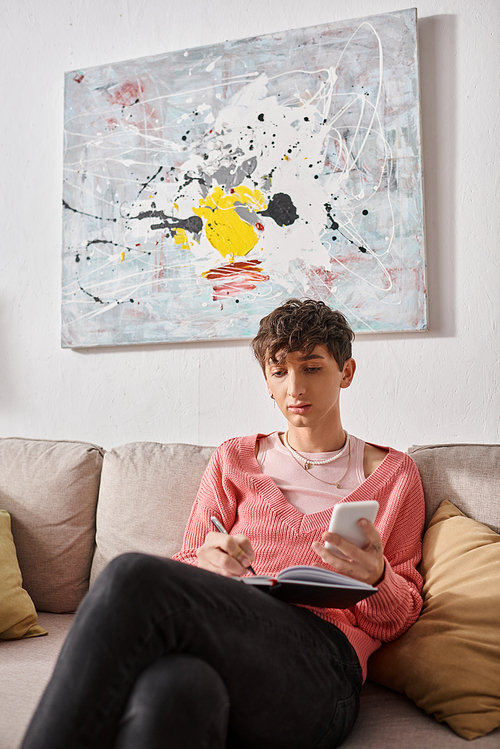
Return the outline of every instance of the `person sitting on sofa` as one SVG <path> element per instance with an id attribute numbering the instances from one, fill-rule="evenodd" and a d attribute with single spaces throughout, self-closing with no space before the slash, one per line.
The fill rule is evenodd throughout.
<path id="1" fill-rule="evenodd" d="M 268 391 L 287 421 L 286 431 L 227 440 L 215 451 L 206 470 L 185 533 L 183 548 L 172 560 L 143 554 L 123 554 L 108 565 L 82 602 L 49 683 L 24 738 L 22 749 L 74 749 L 87 748 L 142 749 L 176 748 L 299 749 L 339 746 L 356 720 L 368 656 L 384 642 L 400 637 L 417 618 L 421 607 L 421 579 L 415 567 L 420 557 L 425 501 L 414 461 L 399 451 L 366 443 L 348 434 L 342 426 L 339 403 L 341 389 L 351 386 L 356 366 L 350 352 L 354 334 L 342 314 L 315 300 L 290 300 L 262 319 L 252 347 L 263 370 Z M 247 575 L 252 564 L 259 574 L 272 574 L 294 564 L 322 565 L 376 586 L 379 592 L 347 609 L 321 608 L 291 605 L 233 579 Z M 360 520 L 367 542 L 362 549 L 326 531 L 334 504 L 346 500 L 376 499 L 380 506 L 375 524 Z M 334 555 L 320 541 L 331 543 L 347 556 L 344 560 Z M 228 534 L 215 532 L 211 520 L 215 515 Z"/>

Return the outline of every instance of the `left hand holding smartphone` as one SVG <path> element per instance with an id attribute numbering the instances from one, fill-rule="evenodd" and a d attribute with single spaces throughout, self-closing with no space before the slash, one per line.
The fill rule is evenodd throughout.
<path id="1" fill-rule="evenodd" d="M 379 534 L 375 527 L 368 521 L 360 519 L 359 523 L 367 538 L 367 542 L 364 547 L 360 548 L 341 537 L 328 531 L 323 534 L 322 541 L 330 543 L 343 552 L 348 559 L 344 560 L 333 554 L 319 542 L 313 542 L 312 547 L 321 559 L 340 573 L 377 587 L 385 575 L 385 559 L 383 555 L 383 545 Z"/>

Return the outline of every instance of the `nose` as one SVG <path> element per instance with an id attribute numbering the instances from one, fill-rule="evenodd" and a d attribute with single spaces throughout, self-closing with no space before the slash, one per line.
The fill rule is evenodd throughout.
<path id="1" fill-rule="evenodd" d="M 292 371 L 290 371 L 288 377 L 288 383 L 287 392 L 288 396 L 292 398 L 297 399 L 303 395 L 305 391 L 305 386 L 303 378 L 300 374 Z"/>

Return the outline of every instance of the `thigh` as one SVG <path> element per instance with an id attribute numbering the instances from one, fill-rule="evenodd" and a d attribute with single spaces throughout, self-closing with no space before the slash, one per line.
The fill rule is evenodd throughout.
<path id="1" fill-rule="evenodd" d="M 195 645 L 196 651 L 216 668 L 227 686 L 231 703 L 228 740 L 228 747 L 235 749 L 310 749 L 322 747 L 331 749 L 341 743 L 354 724 L 358 713 L 361 671 L 357 657 L 342 632 L 316 617 L 309 611 L 277 601 L 258 591 L 253 591 L 250 613 L 240 619 L 218 612 L 208 616 L 204 628 L 205 633 L 213 627 L 217 632 L 217 643 L 208 641 L 208 648 L 201 653 L 203 639 Z"/>

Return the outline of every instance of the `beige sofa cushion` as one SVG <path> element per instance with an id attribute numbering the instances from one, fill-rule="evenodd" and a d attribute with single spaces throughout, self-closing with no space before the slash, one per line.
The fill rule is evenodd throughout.
<path id="1" fill-rule="evenodd" d="M 135 442 L 118 447 L 106 453 L 104 459 L 97 515 L 96 551 L 91 576 L 91 583 L 111 559 L 124 552 L 139 551 L 170 557 L 181 548 L 184 530 L 206 466 L 215 448 L 183 444 L 167 444 L 144 442 Z"/>
<path id="2" fill-rule="evenodd" d="M 369 675 L 371 679 L 406 694 L 428 713 L 433 713 L 438 721 L 445 721 L 459 735 L 469 740 L 485 734 L 500 726 L 500 575 L 500 536 L 488 527 L 463 515 L 452 503 L 444 501 L 433 517 L 425 534 L 420 569 L 424 579 L 423 595 L 424 603 L 420 618 L 399 640 L 384 646 L 371 657 L 369 664 Z"/>
<path id="3" fill-rule="evenodd" d="M 57 613 L 74 611 L 87 590 L 94 547 L 95 517 L 103 450 L 87 443 L 8 438 L 0 440 L 0 507 L 8 511 L 12 519 L 12 530 L 24 586 L 38 610 Z"/>
<path id="4" fill-rule="evenodd" d="M 17 559 L 15 547 L 11 531 L 11 524 L 10 515 L 4 510 L 0 510 L 0 640 L 5 640 L 27 638 L 47 634 L 46 630 L 37 625 L 37 614 L 33 603 L 27 592 L 22 587 L 22 578 Z"/>
<path id="5" fill-rule="evenodd" d="M 500 445 L 462 444 L 445 444 L 430 446 L 413 446 L 407 451 L 418 467 L 421 476 L 426 502 L 426 524 L 444 499 L 451 502 L 469 517 L 487 525 L 500 534 Z"/>

